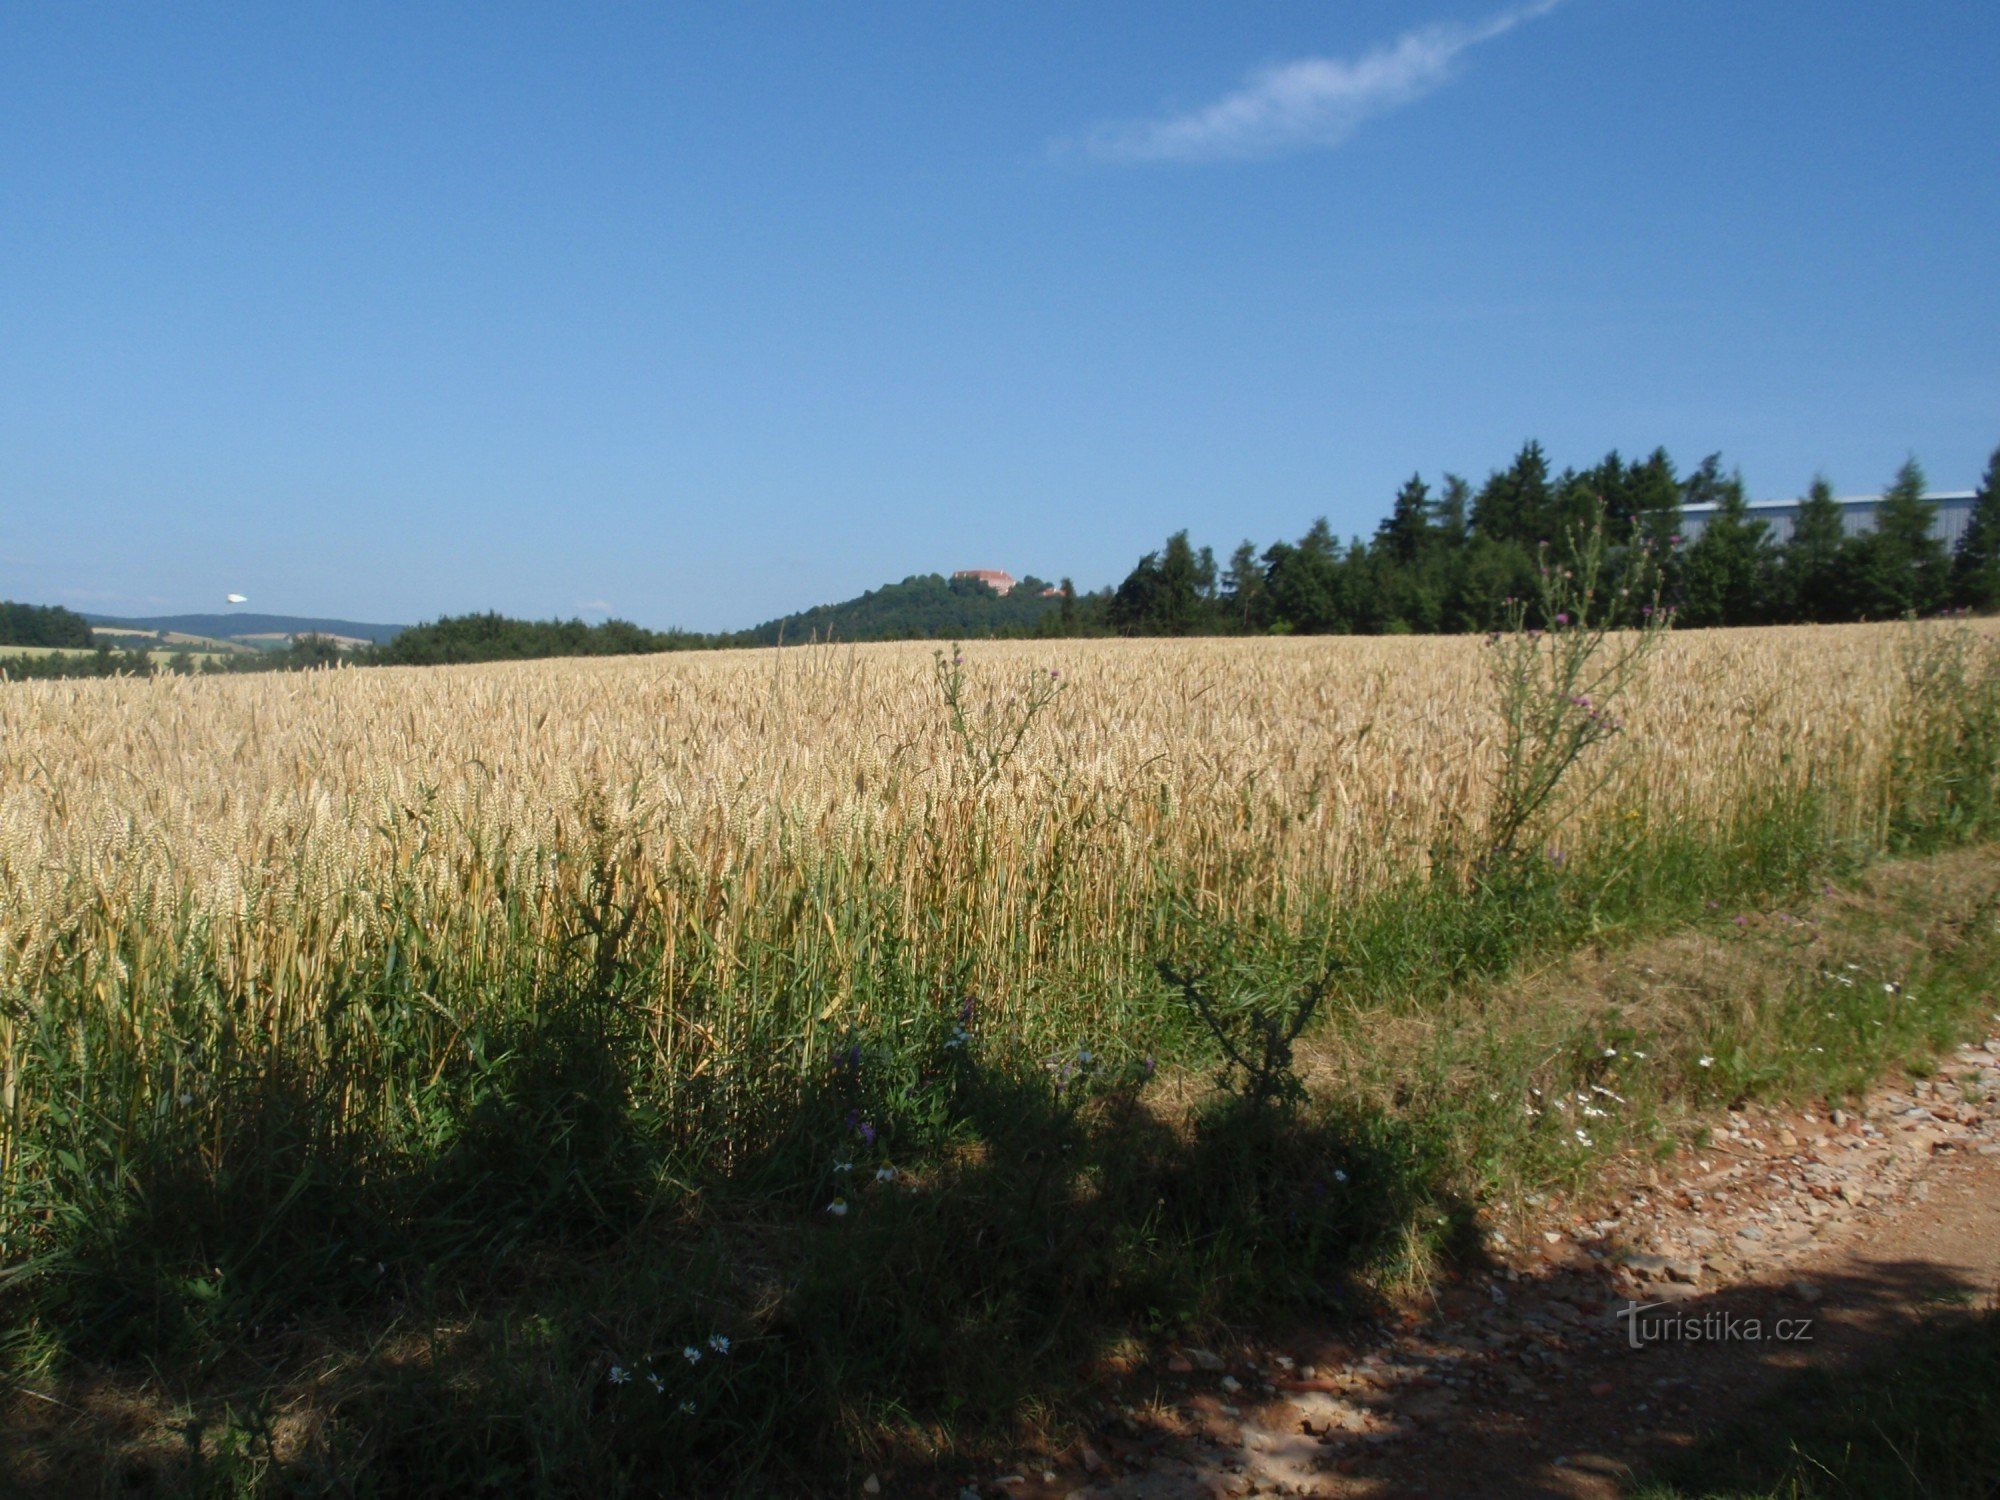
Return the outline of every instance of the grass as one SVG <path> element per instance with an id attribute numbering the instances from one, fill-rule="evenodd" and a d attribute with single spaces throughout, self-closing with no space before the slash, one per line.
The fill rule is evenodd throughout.
<path id="1" fill-rule="evenodd" d="M 549 667 L 438 674 L 323 673 L 274 721 L 266 685 L 137 683 L 0 694 L 28 737 L 0 797 L 7 1009 L 0 1013 L 0 1209 L 15 1484 L 58 1493 L 831 1492 L 881 1464 L 914 1470 L 1057 1432 L 1096 1372 L 1134 1341 L 1288 1315 L 1359 1316 L 1437 1263 L 1476 1254 L 1483 1212 L 1500 1192 L 1581 1181 L 1606 1151 L 1658 1142 L 1739 1094 L 1846 1089 L 1959 1033 L 1995 960 L 1990 905 L 1826 896 L 1888 851 L 1946 849 L 1991 835 L 1990 673 L 1970 638 L 1940 637 L 1968 692 L 1926 699 L 1906 687 L 1767 754 L 1755 743 L 1690 806 L 1686 764 L 1635 755 L 1593 801 L 1470 882 L 1421 854 L 1453 836 L 1452 809 L 1421 811 L 1417 843 L 1380 790 L 1366 807 L 1307 768 L 1276 803 L 1185 769 L 1216 746 L 1197 733 L 1170 776 L 1122 785 L 1074 771 L 1113 746 L 1069 728 L 1063 756 L 1044 737 L 1080 690 L 1044 676 L 1015 697 L 937 672 L 926 753 L 853 754 L 844 719 L 868 713 L 857 657 L 814 656 L 752 698 L 703 705 L 786 734 L 746 805 L 687 766 L 653 791 L 607 788 L 593 754 L 664 706 L 659 678 L 610 673 L 640 705 L 560 732 L 586 771 L 508 758 L 541 694 L 580 691 Z M 1671 996 L 1550 995 L 1521 975 L 1693 923 L 1703 948 Z M 248 713 L 232 743 L 310 772 L 294 790 L 114 776 L 169 744 L 214 743 L 224 706 Z M 424 764 L 426 737 L 478 707 L 476 761 Z M 828 786 L 787 760 L 811 727 L 851 755 Z M 1249 1045 L 1310 998 L 1314 1018 L 1291 1065 Z M 86 696 L 66 779 L 30 752 Z M 354 711 L 381 760 L 354 760 L 330 709 Z M 1201 722 L 1205 710 L 1156 681 L 1143 701 Z"/>

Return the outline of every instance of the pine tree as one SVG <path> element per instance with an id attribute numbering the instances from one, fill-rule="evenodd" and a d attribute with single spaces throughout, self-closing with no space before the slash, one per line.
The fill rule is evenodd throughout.
<path id="1" fill-rule="evenodd" d="M 1472 491 L 1466 480 L 1457 474 L 1445 473 L 1434 510 L 1433 528 L 1444 545 L 1455 550 L 1466 542 Z"/>
<path id="2" fill-rule="evenodd" d="M 1265 553 L 1267 590 L 1274 626 L 1301 633 L 1337 633 L 1348 628 L 1341 553 L 1325 517 L 1317 519 L 1297 544 L 1277 543 Z"/>
<path id="3" fill-rule="evenodd" d="M 1579 476 L 1591 503 L 1591 512 L 1601 507 L 1607 542 L 1615 546 L 1622 546 L 1630 540 L 1632 533 L 1632 499 L 1629 492 L 1631 476 L 1636 470 L 1626 467 L 1618 451 L 1612 450 L 1598 465 Z M 1574 524 L 1590 524 L 1590 512 L 1570 518 Z"/>
<path id="4" fill-rule="evenodd" d="M 1841 558 L 1845 535 L 1844 517 L 1826 478 L 1817 475 L 1800 505 L 1791 536 L 1784 546 L 1780 565 L 1781 593 L 1787 618 L 1802 621 L 1827 622 L 1848 618 L 1849 609 L 1841 591 Z"/>
<path id="5" fill-rule="evenodd" d="M 1184 528 L 1168 538 L 1159 567 L 1159 588 L 1156 598 L 1154 624 L 1158 633 L 1166 635 L 1184 635 L 1193 631 L 1198 623 L 1202 578 L 1200 561 L 1190 543 Z"/>
<path id="6" fill-rule="evenodd" d="M 1977 492 L 1968 524 L 1954 553 L 1952 571 L 1952 600 L 1957 606 L 1987 613 L 2000 608 L 2000 450 L 1996 448 Z"/>
<path id="7" fill-rule="evenodd" d="M 1924 499 L 1927 479 L 1914 457 L 1904 463 L 1877 506 L 1873 530 L 1847 551 L 1850 582 L 1862 617 L 1878 619 L 1934 612 L 1945 603 L 1949 582 L 1948 561 L 1941 541 L 1934 534 L 1936 506 Z"/>
<path id="8" fill-rule="evenodd" d="M 1246 630 L 1251 629 L 1264 587 L 1264 573 L 1258 562 L 1254 544 L 1246 538 L 1232 554 L 1225 577 L 1224 600 L 1236 628 Z"/>
<path id="9" fill-rule="evenodd" d="M 1713 503 L 1716 507 L 1681 561 L 1680 606 L 1682 622 L 1692 626 L 1716 626 L 1760 623 L 1768 618 L 1776 558 L 1768 523 L 1750 517 L 1740 474 L 1720 479 L 1717 458 L 1712 455 L 1690 479 L 1688 493 L 1704 497 L 1691 503 Z"/>
<path id="10" fill-rule="evenodd" d="M 1538 441 L 1529 440 L 1509 467 L 1490 476 L 1474 503 L 1472 521 L 1474 532 L 1493 540 L 1521 542 L 1532 548 L 1550 539 L 1551 502 L 1548 465 Z"/>
<path id="11" fill-rule="evenodd" d="M 1651 546 L 1657 555 L 1665 557 L 1678 542 L 1682 524 L 1682 491 L 1672 461 L 1661 447 L 1645 460 L 1631 467 L 1626 474 L 1626 496 L 1631 516 L 1631 535 Z"/>
<path id="12" fill-rule="evenodd" d="M 1381 522 L 1376 532 L 1375 543 L 1376 552 L 1400 567 L 1414 566 L 1425 552 L 1431 537 L 1429 489 L 1420 476 L 1413 474 L 1395 497 L 1390 515 Z"/>

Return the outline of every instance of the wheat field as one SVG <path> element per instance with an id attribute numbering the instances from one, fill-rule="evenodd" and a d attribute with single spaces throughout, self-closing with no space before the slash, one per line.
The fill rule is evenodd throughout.
<path id="1" fill-rule="evenodd" d="M 1459 962 L 1451 911 L 1491 912 L 1458 885 L 1492 811 L 1503 730 L 1490 647 L 1476 637 L 984 643 L 953 653 L 913 644 L 434 668 L 28 683 L 0 688 L 0 1262 L 103 1267 L 119 1286 L 139 1244 L 202 1260 L 239 1225 L 297 1224 L 282 1253 L 254 1234 L 241 1263 L 317 1265 L 354 1213 L 460 1233 L 459 1197 L 544 1172 L 506 1157 L 513 1141 L 571 1139 L 562 1178 L 589 1204 L 605 1180 L 721 1181 L 793 1138 L 845 1056 L 922 1071 L 974 1026 L 984 1058 L 1050 1067 L 1048 1048 L 1191 1063 L 1204 1045 L 1163 985 L 1159 963 L 1202 933 L 1278 934 L 1264 973 L 1281 987 L 1328 953 L 1347 914 L 1379 910 L 1411 940 L 1362 969 L 1369 1004 L 1390 1004 L 1422 965 Z M 1920 718 L 1911 626 L 1667 634 L 1618 708 L 1627 730 L 1594 752 L 1561 816 L 1535 826 L 1536 856 L 1584 884 L 1697 855 L 1753 884 L 1784 858 L 1734 842 L 1733 821 L 1762 794 L 1812 809 L 1811 848 L 1883 848 L 1896 801 L 1901 726 Z M 1570 929 L 1510 913 L 1499 919 L 1531 937 Z"/>
<path id="2" fill-rule="evenodd" d="M 404 934 L 465 979 L 548 945 L 567 931 L 596 861 L 616 866 L 620 897 L 662 945 L 651 986 L 661 1005 L 767 974 L 773 951 L 793 951 L 829 1012 L 863 1003 L 869 957 L 891 941 L 921 969 L 958 972 L 1005 1004 L 1053 972 L 1072 984 L 1131 959 L 1161 887 L 1193 892 L 1223 919 L 1358 896 L 1420 868 L 1439 839 L 1482 818 L 1496 740 L 1481 641 L 1430 638 L 993 644 L 964 653 L 973 733 L 1053 669 L 1061 688 L 995 776 L 978 776 L 948 721 L 928 646 L 838 647 L 440 669 L 348 670 L 219 681 L 168 678 L 18 685 L 0 693 L 0 987 L 21 1002 L 60 974 L 104 1002 L 144 1007 L 143 964 L 201 971 L 225 990 L 294 1015 Z M 1653 820 L 1712 817 L 1749 782 L 1808 773 L 1858 792 L 1850 815 L 1864 825 L 1898 702 L 1900 626 L 1687 633 L 1670 639 L 1645 678 L 1599 803 Z"/>
<path id="3" fill-rule="evenodd" d="M 0 987 L 28 996 L 59 961 L 97 966 L 91 982 L 120 988 L 118 934 L 176 929 L 209 949 L 225 984 L 310 1004 L 314 980 L 384 942 L 391 909 L 474 963 L 496 943 L 549 938 L 592 850 L 618 861 L 651 928 L 684 935 L 725 969 L 777 919 L 817 925 L 864 886 L 889 905 L 873 914 L 902 941 L 990 957 L 981 984 L 1002 996 L 1069 947 L 1105 953 L 1159 880 L 1200 891 L 1227 918 L 1305 898 L 1352 898 L 1419 868 L 1440 837 L 1483 817 L 1496 740 L 1481 641 L 1469 638 L 1003 643 L 966 649 L 968 716 L 1005 718 L 1039 673 L 1055 670 L 1061 688 L 995 777 L 975 774 L 942 706 L 929 646 L 834 647 L 436 669 L 341 670 L 277 677 L 29 683 L 0 691 Z M 1600 801 L 1659 820 L 1711 817 L 1751 781 L 1806 772 L 1864 791 L 1879 778 L 1899 695 L 1901 625 L 1679 634 L 1650 665 Z M 547 928 L 495 930 L 501 905 L 524 894 Z"/>

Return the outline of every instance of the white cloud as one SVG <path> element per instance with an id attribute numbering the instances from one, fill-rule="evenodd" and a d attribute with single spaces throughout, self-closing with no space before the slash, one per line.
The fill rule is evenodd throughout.
<path id="1" fill-rule="evenodd" d="M 583 601 L 577 607 L 580 611 L 609 614 L 613 612 L 613 606 L 607 601 L 598 599 Z"/>
<path id="2" fill-rule="evenodd" d="M 1475 25 L 1437 24 L 1407 32 L 1395 41 L 1352 58 L 1305 58 L 1264 68 L 1250 75 L 1240 89 L 1200 109 L 1159 119 L 1108 124 L 1095 130 L 1083 142 L 1084 149 L 1100 159 L 1121 162 L 1241 160 L 1338 146 L 1366 119 L 1416 101 L 1451 79 L 1463 54 L 1555 9 L 1562 0 L 1534 0 Z"/>

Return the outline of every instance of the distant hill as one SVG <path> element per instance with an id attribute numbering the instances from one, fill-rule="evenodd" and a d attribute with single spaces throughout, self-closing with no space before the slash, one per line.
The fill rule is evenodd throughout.
<path id="1" fill-rule="evenodd" d="M 1061 610 L 1062 599 L 1042 594 L 1051 585 L 1032 577 L 1024 578 L 1004 597 L 977 580 L 918 574 L 840 603 L 816 606 L 737 633 L 731 640 L 741 644 L 799 643 L 812 639 L 859 641 L 1034 634 L 1039 624 Z"/>
<path id="2" fill-rule="evenodd" d="M 281 635 L 286 636 L 310 634 L 346 637 L 381 644 L 391 641 L 407 627 L 391 624 L 374 624 L 343 620 L 236 612 L 141 618 L 122 618 L 92 614 L 84 616 L 92 625 L 222 639 Z"/>

